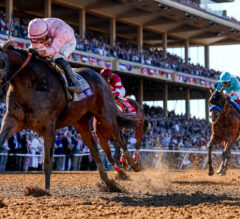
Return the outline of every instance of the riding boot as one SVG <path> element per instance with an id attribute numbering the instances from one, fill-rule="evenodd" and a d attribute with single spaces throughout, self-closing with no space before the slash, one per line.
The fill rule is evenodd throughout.
<path id="1" fill-rule="evenodd" d="M 115 96 L 115 99 L 118 104 L 120 103 L 124 108 L 124 112 L 126 113 L 130 113 L 129 109 L 128 108 L 124 102 L 123 103 L 122 99 L 117 96 Z"/>
<path id="2" fill-rule="evenodd" d="M 70 64 L 62 58 L 59 58 L 55 60 L 56 63 L 60 65 L 63 69 L 67 79 L 69 83 L 68 89 L 73 92 L 78 93 L 84 92 L 83 91 L 83 89 L 82 91 L 81 86 L 78 81 L 74 76 L 74 73 L 73 72 Z"/>

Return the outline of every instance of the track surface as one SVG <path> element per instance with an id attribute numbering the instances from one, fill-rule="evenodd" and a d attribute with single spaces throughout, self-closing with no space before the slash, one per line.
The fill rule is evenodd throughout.
<path id="1" fill-rule="evenodd" d="M 23 195 L 23 188 L 27 185 L 44 187 L 44 179 L 43 174 L 34 173 L 30 174 L 0 174 L 0 204 L 2 199 L 6 206 L 0 207 L 0 218 L 126 218 L 172 218 L 176 219 L 181 218 L 240 218 L 240 170 L 229 170 L 227 176 L 222 177 L 215 175 L 211 177 L 207 176 L 207 171 L 194 171 L 196 170 L 174 172 L 146 170 L 138 173 L 127 172 L 130 177 L 129 181 L 117 181 L 128 193 L 112 193 L 100 192 L 96 184 L 99 180 L 98 172 L 73 172 L 55 173 L 52 175 L 51 186 L 52 196 L 35 197 Z M 110 172 L 107 174 L 112 178 L 114 173 Z"/>

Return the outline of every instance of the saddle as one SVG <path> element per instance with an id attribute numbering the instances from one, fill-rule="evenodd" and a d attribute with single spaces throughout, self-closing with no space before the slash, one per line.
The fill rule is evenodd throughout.
<path id="1" fill-rule="evenodd" d="M 130 113 L 136 113 L 136 110 L 133 105 L 129 102 L 127 98 L 121 98 L 121 99 L 127 107 Z M 121 112 L 125 112 L 125 108 L 120 102 L 116 102 L 117 107 Z"/>
<path id="2" fill-rule="evenodd" d="M 65 91 L 68 101 L 72 101 L 71 100 L 75 101 L 79 101 L 93 95 L 93 92 L 86 80 L 78 74 L 76 72 L 73 67 L 73 71 L 76 79 L 82 84 L 82 88 L 83 92 L 78 94 L 72 92 L 67 89 L 67 84 L 68 84 L 64 71 L 61 66 L 56 63 L 49 57 L 36 56 L 37 58 L 38 59 L 45 62 L 50 68 L 54 70 L 54 71 L 61 82 Z"/>

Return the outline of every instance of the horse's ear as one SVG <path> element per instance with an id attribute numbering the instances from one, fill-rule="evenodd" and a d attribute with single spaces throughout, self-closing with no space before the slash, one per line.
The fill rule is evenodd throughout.
<path id="1" fill-rule="evenodd" d="M 223 93 L 224 87 L 222 87 L 220 91 L 220 93 Z"/>

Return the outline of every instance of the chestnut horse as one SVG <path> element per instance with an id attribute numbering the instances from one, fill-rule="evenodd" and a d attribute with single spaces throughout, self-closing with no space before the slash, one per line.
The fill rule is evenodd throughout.
<path id="1" fill-rule="evenodd" d="M 224 142 L 224 150 L 222 154 L 222 161 L 219 170 L 216 172 L 220 175 L 225 175 L 230 157 L 231 153 L 231 149 L 232 145 L 236 142 L 239 136 L 240 132 L 240 113 L 233 104 L 230 100 L 230 98 L 223 93 L 223 89 L 220 91 L 214 91 L 210 90 L 211 96 L 209 101 L 210 111 L 210 115 L 212 119 L 212 134 L 207 146 L 208 148 L 208 155 L 209 171 L 208 173 L 211 177 L 214 173 L 212 165 L 211 151 L 214 144 L 219 144 Z"/>
<path id="2" fill-rule="evenodd" d="M 136 150 L 134 158 L 135 158 L 135 163 L 136 165 L 134 166 L 130 164 L 133 170 L 136 171 L 140 171 L 141 168 L 138 164 L 138 154 L 140 147 L 141 140 L 143 135 L 147 129 L 148 125 L 148 121 L 145 118 L 144 112 L 140 104 L 136 101 L 132 99 L 128 98 L 127 99 L 130 103 L 135 108 L 136 112 L 137 113 L 127 113 L 127 115 L 130 115 L 136 122 L 137 120 L 137 127 L 133 128 L 136 132 L 136 144 L 135 146 Z M 110 140 L 114 140 L 111 135 L 111 134 L 107 132 L 101 128 L 101 122 L 100 124 L 96 118 L 94 120 L 94 129 L 101 145 L 109 161 L 113 166 L 115 170 L 119 173 L 119 177 L 123 178 L 127 177 L 125 173 L 122 169 L 121 171 L 119 167 L 116 163 L 116 160 L 119 161 L 120 159 L 120 148 L 119 146 L 114 144 L 115 150 L 115 155 L 119 153 L 119 156 L 114 156 L 116 159 L 113 159 L 110 146 L 109 147 L 108 141 Z M 125 159 L 121 161 L 123 162 L 124 169 L 126 169 L 128 165 Z M 121 126 L 121 130 L 126 130 L 126 127 Z M 125 155 L 124 151 L 122 155 Z"/>
<path id="3" fill-rule="evenodd" d="M 127 154 L 127 158 L 131 165 L 136 168 L 133 160 L 129 154 L 125 145 L 124 139 L 120 131 L 120 126 L 135 127 L 136 123 L 126 118 L 117 111 L 113 97 L 108 85 L 102 77 L 94 71 L 86 68 L 75 69 L 77 73 L 81 74 L 89 84 L 93 91 L 94 95 L 80 101 L 73 101 L 68 111 L 64 117 L 62 116 L 68 104 L 67 98 L 63 83 L 59 79 L 59 74 L 44 61 L 38 59 L 36 55 L 31 56 L 25 51 L 14 48 L 7 43 L 3 43 L 0 47 L 0 82 L 3 87 L 7 81 L 11 81 L 7 92 L 6 101 L 7 111 L 3 119 L 0 134 L 0 146 L 15 133 L 22 129 L 30 129 L 36 132 L 44 138 L 44 162 L 45 184 L 46 189 L 50 189 L 50 178 L 52 169 L 51 164 L 51 160 L 55 140 L 56 130 L 72 124 L 81 135 L 84 142 L 88 147 L 97 165 L 101 178 L 108 188 L 114 191 L 120 191 L 114 182 L 109 179 L 101 163 L 98 149 L 91 132 L 90 126 L 90 122 L 94 116 L 101 124 L 101 130 L 106 130 L 117 143 Z M 32 58 L 23 69 L 22 66 L 28 56 Z"/>

